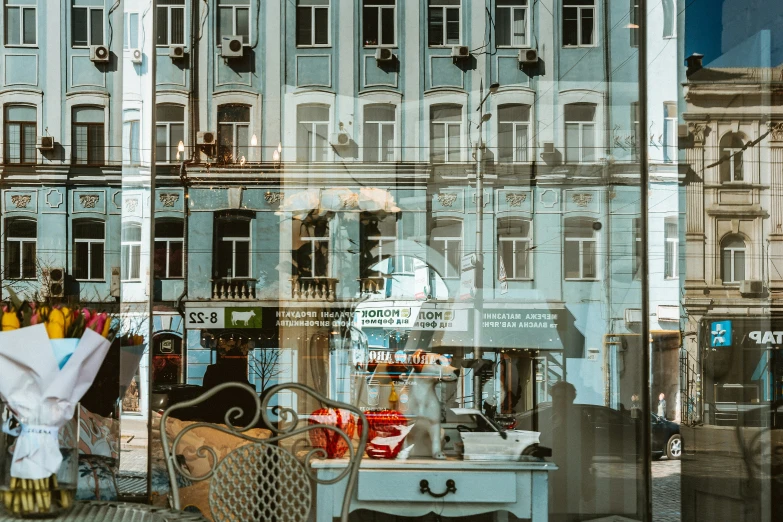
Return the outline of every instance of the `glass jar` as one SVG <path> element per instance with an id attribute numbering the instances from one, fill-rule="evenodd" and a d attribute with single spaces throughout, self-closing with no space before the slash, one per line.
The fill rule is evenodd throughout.
<path id="1" fill-rule="evenodd" d="M 63 460 L 57 473 L 48 478 L 36 480 L 23 480 L 12 476 L 11 471 L 12 457 L 20 426 L 19 421 L 5 403 L 0 400 L 0 423 L 4 428 L 0 433 L 0 515 L 5 514 L 21 518 L 53 518 L 70 510 L 73 506 L 78 480 L 78 405 L 74 417 L 58 430 L 58 440 Z"/>

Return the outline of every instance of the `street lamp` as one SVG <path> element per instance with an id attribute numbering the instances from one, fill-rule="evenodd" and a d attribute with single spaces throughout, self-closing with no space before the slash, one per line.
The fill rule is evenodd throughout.
<path id="1" fill-rule="evenodd" d="M 485 119 L 483 107 L 489 96 L 496 93 L 500 86 L 497 82 L 490 84 L 487 95 L 484 95 L 483 79 L 480 84 L 480 93 L 481 101 L 476 111 L 480 113 L 478 125 L 479 135 L 476 157 L 477 162 L 476 175 L 476 225 L 475 252 L 476 264 L 474 269 L 475 279 L 474 308 L 474 340 L 473 355 L 476 360 L 481 359 L 481 348 L 482 344 L 481 335 L 483 308 L 483 278 L 484 274 L 483 239 L 483 220 L 484 200 L 483 196 L 484 158 L 483 126 Z M 483 405 L 478 363 L 473 369 L 474 407 L 481 410 Z M 491 114 L 486 114 L 488 120 Z"/>

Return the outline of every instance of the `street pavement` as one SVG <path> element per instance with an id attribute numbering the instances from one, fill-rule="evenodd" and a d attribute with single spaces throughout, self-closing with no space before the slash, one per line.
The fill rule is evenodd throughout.
<path id="1" fill-rule="evenodd" d="M 121 445 L 120 468 L 120 472 L 141 473 L 147 474 L 147 456 L 148 436 L 146 419 L 141 417 L 129 416 L 125 415 L 122 419 L 121 426 Z"/>
<path id="2" fill-rule="evenodd" d="M 660 460 L 652 462 L 652 486 L 653 522 L 681 522 L 681 501 L 680 479 L 681 463 L 678 459 L 671 461 L 664 458 Z"/>

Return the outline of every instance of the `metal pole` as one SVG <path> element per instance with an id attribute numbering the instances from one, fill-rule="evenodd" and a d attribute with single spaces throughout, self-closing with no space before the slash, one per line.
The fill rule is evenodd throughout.
<path id="1" fill-rule="evenodd" d="M 479 121 L 478 125 L 479 133 L 477 154 L 476 183 L 476 217 L 475 256 L 474 279 L 475 283 L 474 304 L 474 340 L 473 355 L 475 359 L 481 359 L 481 338 L 483 299 L 483 202 L 483 154 L 484 150 L 483 137 L 483 105 L 484 101 L 482 80 L 480 87 Z M 474 391 L 474 407 L 481 410 L 483 405 L 479 371 L 478 367 L 474 367 L 473 383 Z"/>

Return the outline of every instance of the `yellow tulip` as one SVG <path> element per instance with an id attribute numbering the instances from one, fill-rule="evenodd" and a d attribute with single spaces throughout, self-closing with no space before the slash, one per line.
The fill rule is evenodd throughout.
<path id="1" fill-rule="evenodd" d="M 15 311 L 11 308 L 6 312 L 2 314 L 2 318 L 0 324 L 0 329 L 3 331 L 9 331 L 18 329 L 20 326 L 19 320 Z"/>
<path id="2" fill-rule="evenodd" d="M 50 312 L 48 321 L 46 323 L 47 332 L 50 339 L 60 339 L 64 338 L 65 328 L 65 317 L 61 310 L 54 308 Z"/>
<path id="3" fill-rule="evenodd" d="M 64 332 L 68 332 L 73 322 L 73 315 L 70 309 L 64 306 L 60 308 L 60 309 L 64 317 Z"/>
<path id="4" fill-rule="evenodd" d="M 107 339 L 111 328 L 111 320 L 112 319 L 108 318 L 105 322 L 104 327 L 102 332 L 102 336 Z"/>

